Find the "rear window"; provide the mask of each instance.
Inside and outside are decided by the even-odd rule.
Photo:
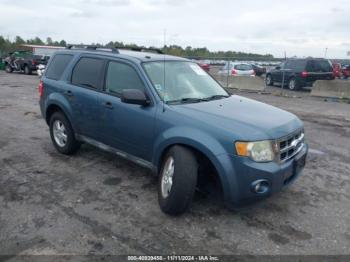
[[[64,54],[60,54],[54,56],[52,61],[46,72],[45,76],[50,79],[56,80],[60,79],[65,69],[72,59],[73,57],[73,55]]]
[[[95,89],[99,89],[101,85],[103,65],[104,65],[104,60],[95,58],[88,58],[84,57],[86,58],[81,58],[75,67],[72,74],[72,78],[71,83],[77,85]]]
[[[245,64],[239,64],[237,65],[236,65],[233,67],[237,70],[244,71],[248,71],[253,69],[251,65]]]
[[[309,61],[308,61],[306,70],[310,72],[332,72],[333,70],[333,69],[329,61],[325,60],[311,60]]]

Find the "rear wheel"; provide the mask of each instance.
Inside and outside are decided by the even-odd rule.
[[[13,71],[12,67],[8,64],[6,64],[5,69],[6,72],[8,73],[12,73]]]
[[[32,70],[30,69],[28,65],[25,65],[24,69],[24,73],[27,75],[31,75],[32,74]]]
[[[160,171],[158,189],[158,198],[160,207],[163,212],[172,215],[177,215],[186,211],[190,205],[194,194],[197,181],[198,165],[195,155],[190,149],[180,146],[174,146],[169,149],[164,158]]]
[[[60,153],[69,155],[74,153],[80,148],[80,143],[75,139],[74,132],[68,120],[64,114],[60,112],[55,112],[50,119],[50,133],[51,139],[55,147]]]
[[[295,78],[291,78],[288,83],[288,88],[293,91],[298,90],[299,88],[298,82],[297,82]]]
[[[265,81],[267,86],[273,86],[273,83],[271,75],[267,75]]]

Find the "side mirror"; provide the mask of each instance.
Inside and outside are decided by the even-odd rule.
[[[276,66],[275,68],[276,70],[280,70],[282,68],[280,66]]]
[[[123,89],[122,91],[121,100],[122,102],[130,104],[133,104],[145,106],[149,104],[150,102],[145,93],[142,91],[138,89]]]

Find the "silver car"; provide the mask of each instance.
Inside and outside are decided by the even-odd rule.
[[[255,76],[255,72],[251,64],[246,63],[234,62],[228,62],[230,63],[226,63],[218,72],[219,75],[242,76]]]

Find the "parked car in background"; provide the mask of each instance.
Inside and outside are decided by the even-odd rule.
[[[262,75],[266,74],[266,68],[255,64],[252,64],[253,69],[257,77],[258,76],[262,76]]]
[[[211,71],[210,70],[210,66],[209,63],[206,63],[202,61],[200,61],[196,63],[201,67],[201,68],[207,72]]]
[[[297,90],[303,87],[310,86],[317,80],[333,80],[334,78],[332,65],[330,61],[325,59],[306,58],[308,59],[289,59],[282,63],[274,69],[270,70],[266,75],[266,83],[269,87],[275,84],[282,84],[284,78],[284,84],[286,84],[290,90]]]
[[[343,65],[341,70],[342,72],[341,77],[342,75],[342,78],[346,79],[350,78],[350,64],[346,65]]]
[[[227,63],[218,71],[219,76],[220,75],[224,75],[239,76],[255,76],[255,72],[252,65],[247,63],[231,62]]]
[[[42,64],[39,64],[37,67],[37,73],[39,77],[42,77],[45,71],[46,65]]]
[[[48,57],[37,55],[33,55],[33,53],[29,51],[15,51],[15,52],[8,53],[10,54],[4,59],[5,65],[5,69],[7,73],[11,73],[14,72],[12,71],[23,72],[28,75],[32,74],[32,72],[37,70],[37,66],[40,64],[46,64],[48,60]]]
[[[333,68],[333,74],[335,78],[341,78],[342,76],[342,68],[340,63],[334,63],[332,64]]]
[[[57,151],[63,154],[72,154],[78,150],[82,142],[87,143],[111,152],[152,170],[159,175],[158,190],[158,201],[163,212],[174,215],[182,213],[190,206],[196,189],[204,182],[217,181],[222,188],[224,200],[229,207],[240,207],[260,200],[280,191],[291,184],[300,176],[305,165],[308,147],[304,140],[304,127],[302,121],[295,115],[272,106],[237,95],[231,95],[195,63],[183,58],[159,54],[113,49],[109,51],[99,50],[96,46],[85,49],[70,49],[59,51],[50,59],[47,69],[39,84],[40,107],[43,118],[48,125],[52,142]]]

